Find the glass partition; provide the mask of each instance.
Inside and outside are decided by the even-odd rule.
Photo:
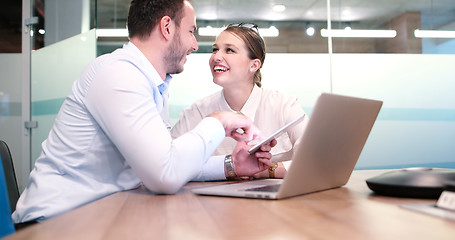
[[[383,168],[397,168],[413,166],[446,167],[455,167],[455,150],[452,146],[455,141],[455,96],[452,92],[455,87],[455,69],[452,65],[455,60],[455,55],[373,54],[334,54],[333,59],[333,86],[330,86],[330,77],[327,70],[328,54],[268,54],[263,69],[263,87],[297,96],[303,108],[310,116],[315,100],[321,92],[330,92],[333,87],[333,93],[382,100],[384,104],[357,165],[356,169]],[[182,73],[174,76],[170,91],[171,99],[170,113],[172,122],[176,122],[182,109],[199,99],[221,89],[213,83],[208,65],[209,54],[194,54],[189,56],[185,69]],[[437,62],[441,64],[427,64]],[[420,66],[417,71],[415,66]]]
[[[450,144],[455,142],[455,102],[450,91],[455,88],[453,66],[455,51],[455,36],[451,35],[455,30],[455,1],[444,0],[386,1],[365,0],[355,1],[348,0],[316,1],[311,0],[283,1],[278,4],[274,1],[200,0],[192,2],[196,11],[199,30],[206,27],[217,28],[233,22],[255,22],[261,29],[277,31],[276,36],[264,36],[268,53],[263,70],[263,86],[298,96],[303,108],[310,114],[317,96],[322,92],[329,92],[384,100],[384,105],[357,166],[358,169],[420,165],[455,167],[455,152]],[[32,62],[32,119],[38,121],[39,128],[33,131],[32,160],[41,152],[40,144],[46,138],[55,116],[72,83],[86,64],[98,55],[110,52],[128,41],[126,35],[112,36],[96,36],[93,30],[88,32],[42,48],[42,39],[34,38]],[[189,56],[184,73],[175,76],[171,87],[170,112],[173,123],[177,120],[181,110],[196,100],[219,90],[218,86],[212,83],[207,63],[215,36],[205,36],[198,33],[199,51]],[[89,27],[100,29],[126,29],[126,22],[130,0],[90,0],[76,1],[58,1],[59,5],[70,4],[64,9],[72,9],[81,14],[81,23],[89,5]],[[63,11],[50,8],[56,1],[33,1],[48,5],[34,4],[34,15],[38,17],[38,23],[34,27],[39,34],[40,25],[58,27]],[[387,30],[388,37],[343,37],[332,35],[336,33],[360,33],[356,30]],[[86,24],[82,23],[68,29],[73,31],[85,28]],[[433,34],[446,34],[442,39]],[[39,11],[47,8],[48,14]]]
[[[387,2],[382,1],[364,0],[353,6],[351,0],[332,1],[332,27],[345,35],[332,38],[333,52],[331,65],[333,92],[342,94],[380,99],[385,102],[356,168],[397,168],[413,166],[444,167],[455,167],[455,150],[449,146],[455,139],[455,100],[449,89],[455,89],[455,72],[450,63],[455,60],[455,17],[454,13],[455,2],[442,0],[393,1]],[[367,35],[360,37],[345,36],[357,30],[373,33],[396,33],[388,36],[375,36]],[[369,18],[359,15],[369,12]],[[454,35],[447,38],[447,31]],[[442,34],[446,34],[444,38],[440,38]]]
[[[16,166],[16,174],[18,175],[22,174],[21,169],[28,169],[30,163],[21,161],[23,155],[21,147],[21,137],[23,133],[23,124],[21,120],[22,116],[21,111],[21,78],[23,77],[22,72],[22,57],[20,53],[11,53],[7,54],[3,53],[0,56],[0,72],[2,73],[0,76],[0,139],[7,143],[13,156],[14,166]],[[18,176],[18,184],[22,187],[25,183]]]
[[[31,76],[32,74],[31,84],[32,88],[31,101],[32,121],[38,121],[38,128],[34,129],[32,133],[32,141],[31,158],[33,163],[41,152],[41,144],[47,137],[62,103],[66,97],[70,92],[73,82],[77,79],[86,65],[96,57],[96,40],[95,29],[91,31],[75,36],[32,52],[32,59],[31,63],[32,67]]]
[[[18,176],[23,172],[28,173],[28,163],[23,163],[21,160],[23,156],[21,147],[21,143],[23,130],[21,100],[21,83],[23,75],[22,66],[22,54],[21,56],[22,46],[21,42],[22,34],[21,28],[22,18],[21,14],[22,8],[22,1],[8,1],[7,5],[2,7],[2,11],[0,11],[0,92],[0,139],[7,143],[11,152],[16,170]],[[24,184],[21,178],[18,177],[18,183],[21,188]],[[21,169],[27,169],[24,171]]]
[[[455,60],[455,55],[390,54],[336,54],[333,58],[333,91],[340,94],[378,99],[384,101],[384,104],[356,168],[373,168],[382,167],[397,168],[413,166],[444,167],[455,167],[455,148],[451,147],[455,141],[455,96],[452,91],[455,87],[455,68],[451,65]]]
[[[276,28],[279,33],[275,36],[264,36],[268,52],[263,69],[263,87],[275,89],[298,97],[304,109],[310,114],[317,96],[322,92],[328,92],[384,100],[383,107],[357,165],[356,169],[381,168],[395,168],[411,166],[455,167],[455,149],[450,146],[455,140],[455,100],[450,90],[455,88],[455,73],[451,63],[455,62],[455,35],[455,9],[455,1],[442,0],[390,1],[362,0],[302,1],[282,1],[277,5],[275,1],[202,0],[192,1],[197,17],[199,50],[188,57],[184,72],[174,76],[171,89],[170,109],[171,121],[176,122],[182,109],[199,99],[221,89],[212,82],[208,61],[215,37],[205,33],[233,22],[254,22],[262,29]],[[98,28],[125,28],[129,1],[125,0],[98,1]],[[98,37],[98,54],[109,52],[128,41],[125,36]],[[447,34],[443,38],[428,34]]]

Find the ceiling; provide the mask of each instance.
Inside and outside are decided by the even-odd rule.
[[[327,19],[327,0],[191,0],[196,12],[198,22],[230,22],[243,21],[286,22],[293,21],[316,22],[325,22]],[[375,28],[404,12],[414,11],[421,12],[430,21],[429,25],[434,28],[440,27],[451,23],[455,21],[455,0],[331,0],[331,15],[332,21],[338,22],[361,23],[363,28]],[[100,27],[112,25],[123,26],[125,24],[130,0],[98,0],[98,23]],[[286,9],[282,12],[277,12],[273,11],[273,6],[279,4],[285,5]]]
[[[233,22],[248,21],[258,23],[259,26],[266,25],[292,24],[296,22],[318,22],[324,25],[327,20],[327,0],[191,0],[196,12],[199,27],[208,24],[215,26]],[[422,19],[422,28],[429,29],[436,29],[455,30],[455,0],[331,0],[331,18],[334,23],[348,23],[354,27],[366,29],[372,29],[379,28],[387,22],[405,12],[415,11],[421,13]],[[9,52],[20,51],[20,45],[22,0],[2,0],[0,11],[0,52]],[[97,22],[99,28],[125,28],[130,0],[96,0]],[[45,17],[41,0],[31,0],[38,3],[35,7],[35,14],[43,18]],[[273,12],[273,6],[278,4],[285,5],[286,9],[282,12]],[[95,0],[91,0],[92,17],[94,16]],[[3,50],[11,47],[16,50]]]

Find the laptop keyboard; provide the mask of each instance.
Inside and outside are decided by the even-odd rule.
[[[250,191],[267,192],[278,192],[279,188],[280,188],[281,184],[278,184],[274,185],[269,185],[260,187],[256,187],[243,190],[245,191]]]

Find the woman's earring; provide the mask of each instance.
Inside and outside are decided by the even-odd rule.
[[[250,68],[249,71],[252,72],[253,72],[253,68]]]

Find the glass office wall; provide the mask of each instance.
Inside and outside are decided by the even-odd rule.
[[[22,159],[21,138],[23,131],[23,124],[21,120],[22,115],[21,112],[21,102],[22,58],[20,53],[0,53],[0,131],[0,140],[5,141],[8,145],[12,154],[14,163],[16,167],[16,172],[23,168],[28,169],[28,163],[23,163],[19,160]]]
[[[0,31],[2,35],[0,41],[0,138],[7,142],[12,152],[19,188],[22,192],[27,182],[29,171],[41,149],[41,142],[46,138],[63,98],[67,95],[73,82],[87,63],[96,57],[96,44],[95,31],[86,31],[78,37],[70,38],[82,31],[84,12],[89,9],[89,0],[61,0],[55,1],[29,0],[11,1],[3,3],[0,18],[5,20],[0,22]],[[60,20],[61,18],[74,22],[74,25]],[[45,44],[45,38],[53,40]],[[58,32],[59,26],[64,29]],[[87,20],[90,14],[86,14]],[[75,27],[76,22],[79,27]],[[45,23],[54,23],[49,25]]]
[[[62,103],[71,90],[72,84],[79,76],[86,65],[96,57],[96,40],[95,29],[66,39],[32,52],[32,76],[31,83],[32,89],[31,99],[32,121],[38,122],[38,127],[33,130],[31,155],[32,165],[41,152],[41,144],[47,137]]]
[[[171,90],[170,114],[173,122],[177,121],[181,110],[196,100],[221,89],[212,83],[208,62],[215,36],[208,36],[200,30],[212,30],[234,22],[253,22],[266,31],[274,27],[280,33],[276,36],[264,36],[268,54],[263,69],[263,86],[298,96],[303,108],[310,113],[315,100],[321,91],[384,100],[383,108],[357,165],[357,169],[384,167],[428,166],[455,167],[455,149],[450,146],[455,140],[455,100],[450,90],[455,88],[455,73],[451,65],[455,60],[455,36],[441,38],[427,34],[455,34],[455,2],[447,0],[385,1],[366,0],[298,1],[281,1],[279,5],[274,1],[202,1],[192,1],[197,15],[199,51],[189,56],[183,74],[175,75]],[[128,1],[110,1],[110,18],[106,19],[98,15],[98,28],[125,28]],[[110,52],[128,40],[124,37],[98,38],[98,48]],[[104,9],[103,3],[98,2],[98,9]]]
[[[21,26],[22,20],[21,14],[22,10],[22,5],[21,1],[8,1],[0,12],[0,46],[0,139],[6,142],[10,149],[16,169],[16,174],[21,173],[21,169],[25,169],[24,173],[28,174],[28,162],[23,163],[21,160],[23,156],[21,146],[23,130],[21,100],[22,83],[21,83],[23,75],[22,68],[21,42],[22,34]]]
[[[350,5],[351,1],[332,1],[332,28],[346,34],[358,30],[381,30],[383,34],[396,33],[388,36],[332,37],[333,52],[331,69],[333,92],[342,94],[381,99],[385,103],[356,168],[383,167],[404,167],[408,166],[455,167],[455,151],[450,145],[455,141],[455,99],[450,89],[455,89],[455,72],[450,63],[455,61],[455,15],[453,14],[455,2],[442,0],[390,1],[359,1],[357,6]],[[359,14],[367,12],[372,16],[366,19]],[[448,34],[453,34],[447,38],[439,38]]]

